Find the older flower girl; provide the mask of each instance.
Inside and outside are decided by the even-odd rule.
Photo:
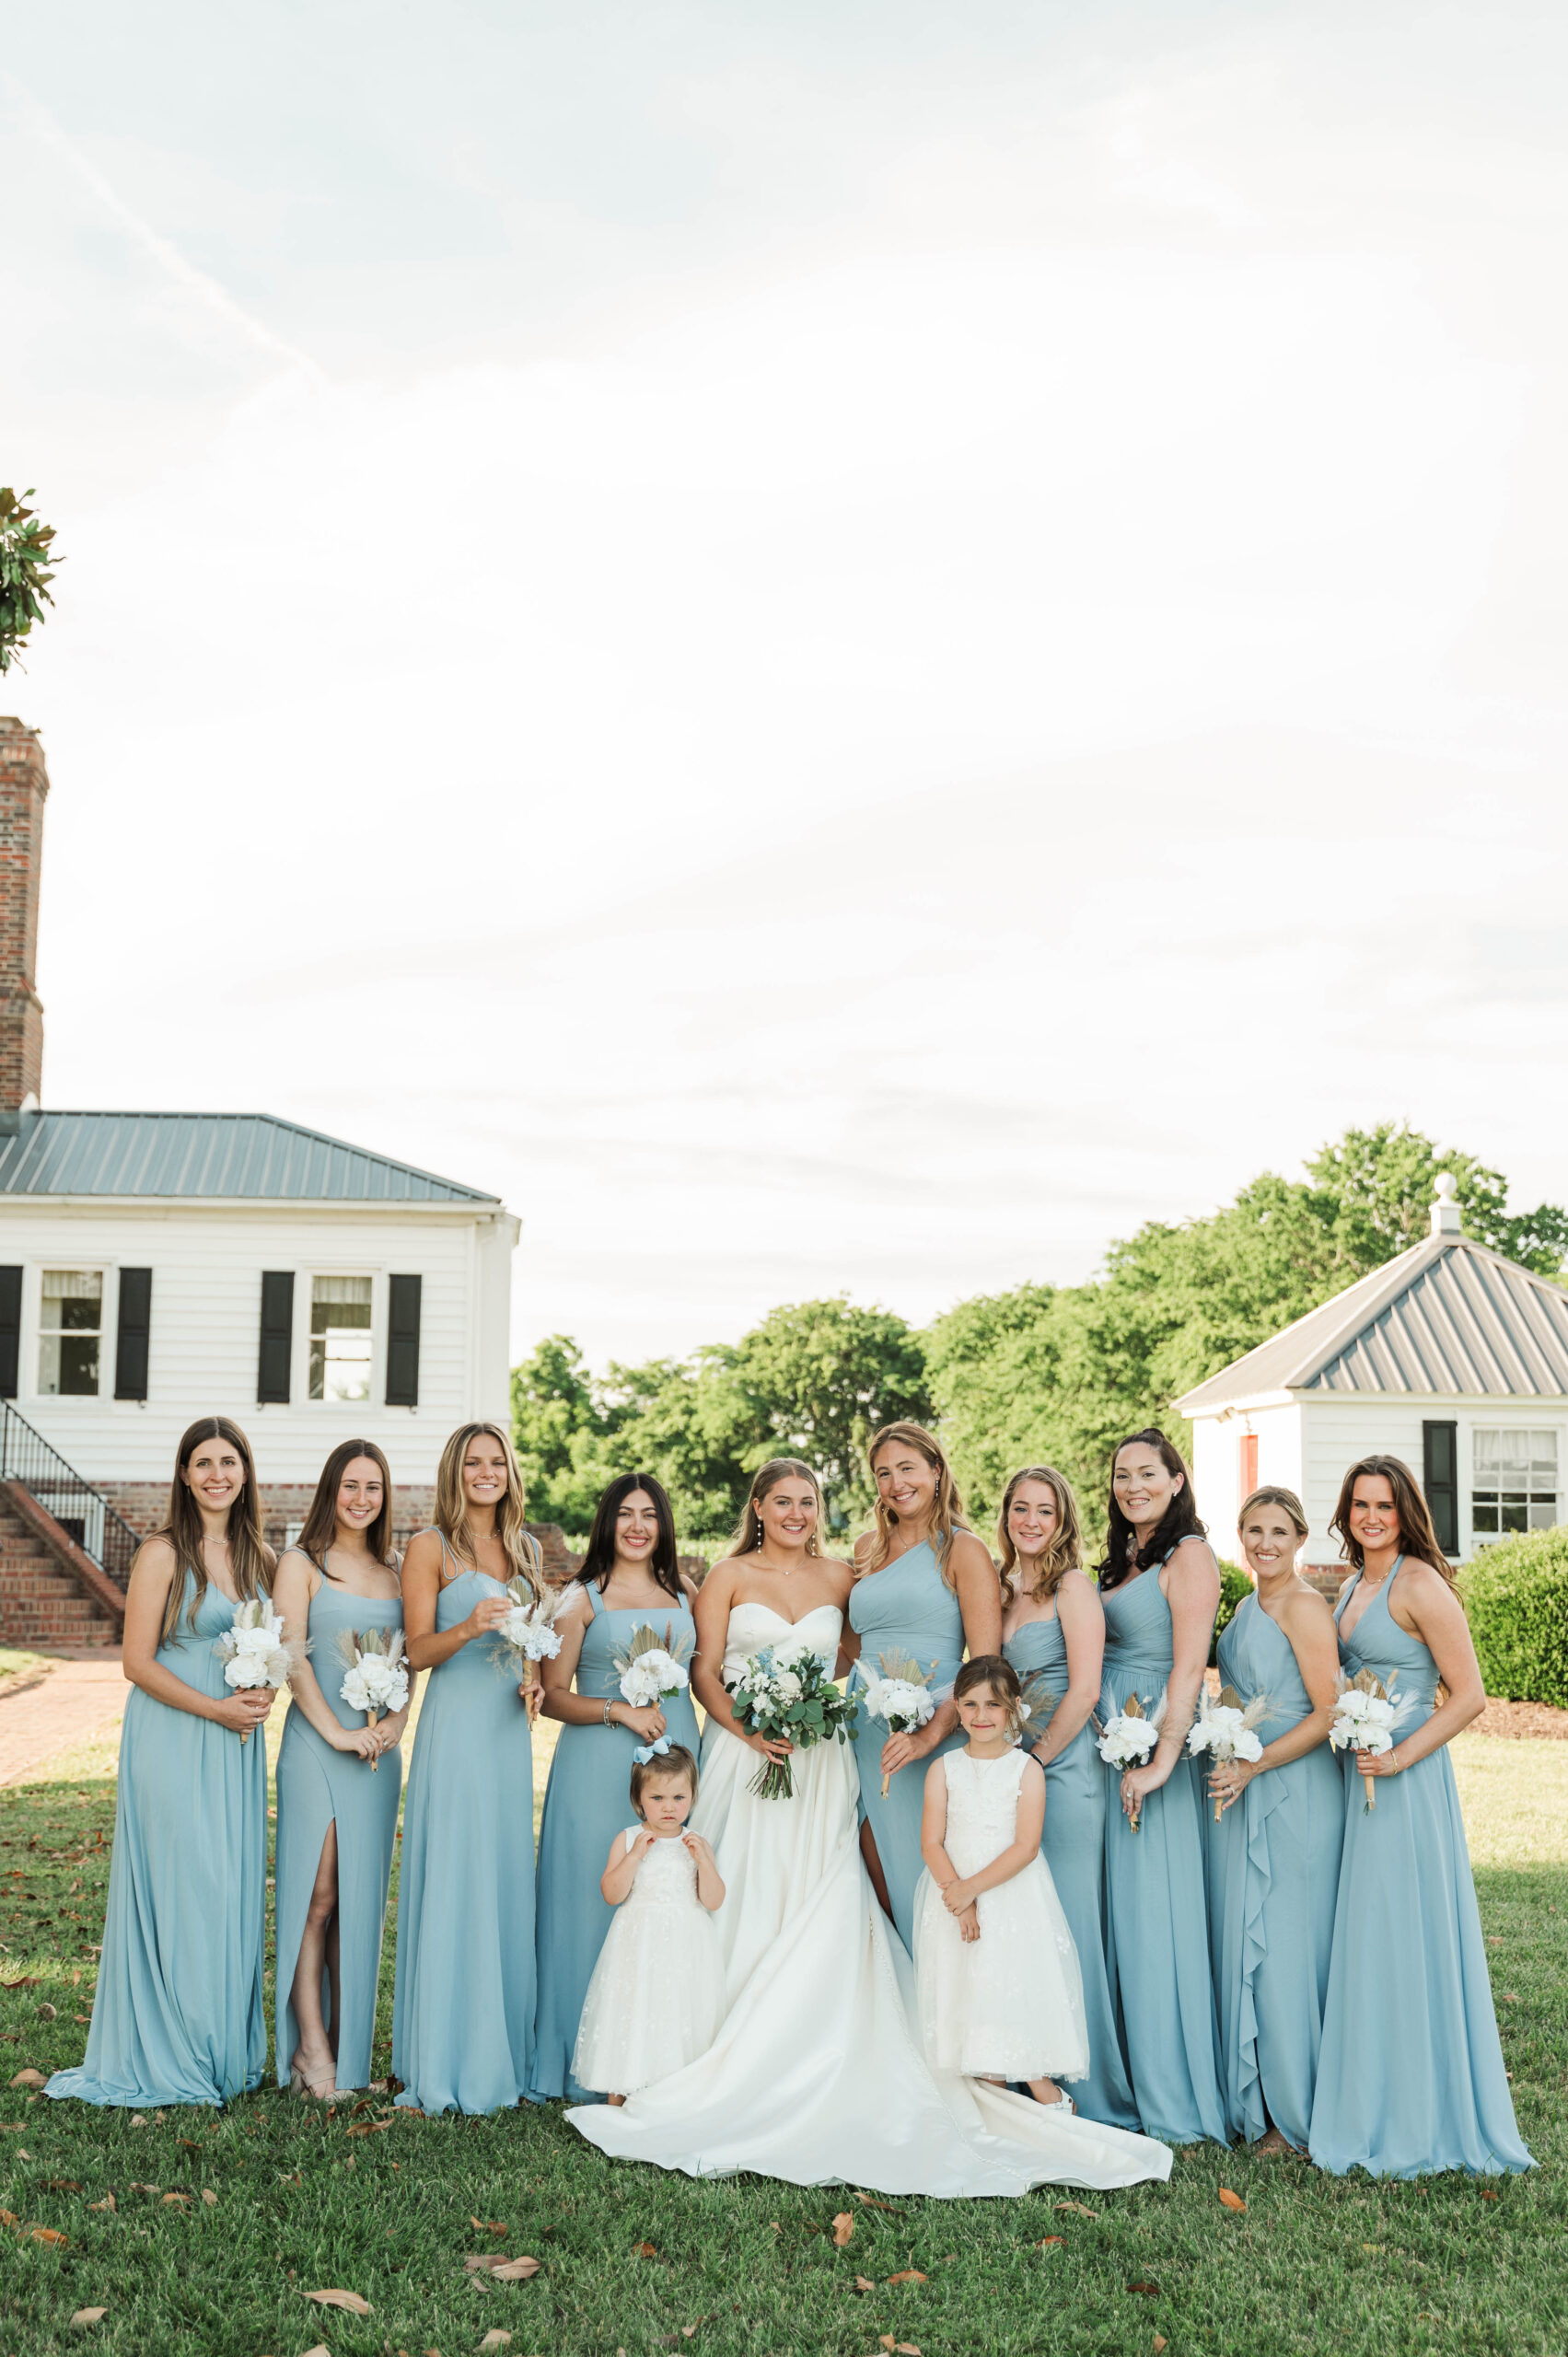
[[[914,1959],[923,2037],[932,2066],[999,2082],[1024,2080],[1039,2103],[1074,2105],[1054,2081],[1086,2077],[1089,2060],[1081,1971],[1077,1953],[1040,1848],[1046,1797],[1045,1774],[1017,1745],[1023,1713],[1018,1678],[1005,1657],[981,1655],[958,1670],[952,1695],[968,1745],[935,1759],[926,1772],[922,1846],[926,1867],[916,1892]]]
[[[607,2093],[610,2105],[621,2106],[628,2095],[686,2066],[709,2049],[725,2013],[722,1950],[712,1917],[726,1893],[709,1842],[684,1829],[696,1799],[697,1762],[686,1747],[673,1744],[665,1755],[640,1752],[630,1774],[630,1799],[640,1824],[617,1833],[599,1885],[604,1900],[617,1910],[589,1982],[572,2063],[573,2076],[584,2088]]]

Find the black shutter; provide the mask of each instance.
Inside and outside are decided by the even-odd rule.
[[[18,1386],[20,1313],[23,1269],[19,1266],[0,1266],[0,1397],[16,1398]]]
[[[1423,1425],[1423,1492],[1431,1512],[1437,1542],[1446,1557],[1458,1556],[1458,1518],[1457,1422],[1446,1421],[1424,1421]]]
[[[389,1322],[385,1395],[386,1404],[411,1407],[418,1405],[422,1293],[421,1274],[392,1274],[389,1280]]]
[[[257,1399],[260,1404],[285,1404],[290,1400],[294,1271],[262,1271],[259,1369]]]
[[[145,1401],[147,1397],[152,1269],[148,1268],[122,1268],[120,1271],[114,1398]]]

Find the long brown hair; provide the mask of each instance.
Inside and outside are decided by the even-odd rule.
[[[1189,1536],[1207,1537],[1206,1527],[1199,1516],[1189,1467],[1170,1439],[1157,1428],[1146,1427],[1126,1437],[1112,1452],[1105,1559],[1098,1568],[1098,1584],[1103,1592],[1111,1592],[1133,1573],[1160,1563],[1179,1541]],[[1168,1475],[1182,1480],[1155,1532],[1142,1546],[1137,1546],[1135,1530],[1117,1502],[1114,1487],[1115,1461],[1124,1448],[1142,1443],[1157,1454]]]
[[[1021,1592],[1033,1601],[1042,1603],[1052,1597],[1069,1571],[1082,1568],[1081,1527],[1074,1495],[1065,1477],[1047,1465],[1024,1468],[1009,1477],[1000,1506],[997,1533],[1001,1559],[1000,1574],[1005,1609]],[[1029,1480],[1048,1485],[1056,1502],[1057,1531],[1037,1559],[1029,1559],[1027,1570],[1012,1538],[1008,1523],[1009,1508],[1018,1487]]]
[[[1359,1459],[1345,1473],[1329,1530],[1342,1541],[1342,1554],[1358,1573],[1365,1571],[1365,1550],[1352,1534],[1350,1518],[1355,1483],[1361,1477],[1386,1479],[1393,1492],[1402,1553],[1429,1563],[1457,1592],[1455,1575],[1437,1539],[1427,1503],[1410,1468],[1395,1456],[1376,1454]]]
[[[756,1550],[762,1544],[763,1529],[757,1504],[783,1481],[792,1477],[810,1484],[817,1504],[817,1525],[804,1544],[807,1556],[819,1559],[823,1553],[821,1540],[826,1522],[825,1500],[819,1477],[809,1465],[795,1457],[773,1457],[762,1465],[753,1476],[747,1501],[726,1549],[728,1555],[738,1557]]]
[[[477,1569],[467,1530],[467,1508],[462,1481],[463,1461],[470,1443],[482,1434],[500,1442],[506,1469],[505,1497],[494,1510],[494,1527],[508,1564],[508,1575],[523,1578],[538,1601],[544,1596],[540,1549],[526,1527],[524,1485],[511,1439],[503,1427],[487,1420],[478,1420],[462,1425],[449,1436],[439,1460],[436,1485],[435,1527],[459,1559]]]
[[[575,1577],[583,1586],[593,1581],[602,1596],[616,1562],[616,1538],[619,1514],[627,1499],[641,1490],[655,1505],[658,1536],[647,1567],[655,1582],[679,1606],[685,1606],[685,1594],[681,1585],[673,1511],[665,1487],[652,1475],[634,1472],[618,1477],[608,1485],[598,1503],[584,1558]]]
[[[296,1545],[327,1578],[335,1580],[327,1564],[327,1553],[336,1535],[338,1493],[349,1463],[363,1457],[376,1464],[383,1482],[383,1507],[366,1532],[366,1545],[375,1562],[391,1569],[392,1488],[389,1463],[378,1445],[368,1439],[350,1439],[338,1444],[325,1462]]]
[[[932,1547],[945,1585],[957,1591],[948,1565],[954,1532],[965,1527],[963,1504],[948,1462],[936,1438],[915,1422],[900,1420],[882,1428],[873,1437],[867,1447],[867,1463],[875,1479],[876,1458],[885,1446],[896,1444],[914,1448],[936,1472],[937,1480],[932,1512]],[[863,1573],[873,1573],[884,1567],[891,1558],[893,1534],[899,1519],[877,1491],[874,1511],[875,1520],[871,1546],[860,1568]]]
[[[176,1630],[187,1571],[195,1582],[188,1617],[192,1631],[209,1584],[203,1550],[205,1527],[195,1495],[184,1476],[198,1446],[205,1440],[222,1439],[238,1451],[246,1472],[240,1495],[228,1509],[226,1532],[236,1591],[243,1601],[271,1592],[271,1567],[261,1531],[259,1493],[252,1450],[241,1428],[226,1417],[211,1416],[191,1424],[179,1443],[166,1525],[154,1536],[169,1543],[176,1556],[176,1569],[165,1607],[159,1643],[179,1642]]]

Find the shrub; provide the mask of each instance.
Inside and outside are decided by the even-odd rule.
[[[1219,1638],[1244,1599],[1253,1593],[1253,1585],[1248,1571],[1226,1559],[1217,1559],[1222,1585],[1221,1597],[1216,1618],[1209,1659],[1211,1667],[1217,1665],[1217,1645]]]
[[[1568,1527],[1514,1536],[1484,1550],[1458,1574],[1461,1592],[1487,1693],[1500,1697],[1568,1708]]]

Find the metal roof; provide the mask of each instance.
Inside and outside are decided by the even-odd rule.
[[[1426,1238],[1202,1384],[1174,1404],[1188,1418],[1243,1400],[1281,1392],[1492,1397],[1568,1397],[1568,1293],[1461,1235],[1444,1234]]]
[[[494,1204],[497,1197],[267,1114],[84,1112],[23,1111],[15,1134],[0,1134],[0,1195],[301,1202]]]

